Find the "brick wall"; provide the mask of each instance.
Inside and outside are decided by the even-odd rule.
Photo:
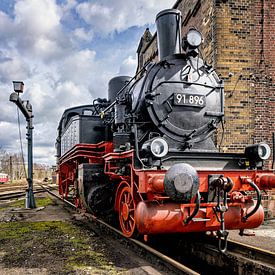
[[[252,15],[255,19],[255,29],[254,33],[255,41],[255,46],[253,50],[254,62],[254,73],[255,95],[255,127],[254,138],[255,142],[265,140],[272,144],[272,133],[275,132],[275,0],[257,0],[253,2],[254,7]]]
[[[255,90],[251,81],[254,59],[252,52],[254,41],[253,37],[254,19],[252,16],[253,5],[251,5],[250,0],[242,1],[216,1],[215,8],[214,25],[214,29],[216,41],[215,54],[215,68],[224,80],[225,90],[225,130],[224,139],[222,145],[223,152],[233,151],[238,152],[242,152],[244,147],[248,144],[252,144],[255,125],[254,118],[254,113],[253,109],[255,97]]]

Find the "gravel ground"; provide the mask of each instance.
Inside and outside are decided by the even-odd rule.
[[[37,209],[29,210],[23,209],[24,200],[14,202],[7,204],[0,204],[0,274],[91,274],[152,274],[157,275],[166,273],[163,271],[158,271],[159,268],[144,260],[139,256],[128,250],[122,244],[110,238],[103,238],[98,234],[82,226],[81,220],[86,218],[80,214],[71,214],[61,205],[55,205],[60,203],[47,197],[36,198]]]

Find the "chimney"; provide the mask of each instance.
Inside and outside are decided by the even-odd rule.
[[[169,55],[181,53],[181,12],[176,9],[166,9],[157,14],[156,19],[157,33],[159,60],[161,60]]]

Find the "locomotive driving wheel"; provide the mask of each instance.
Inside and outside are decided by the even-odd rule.
[[[125,185],[121,191],[119,195],[118,201],[119,203],[119,218],[120,226],[124,235],[127,237],[133,237],[137,234],[136,225],[134,217],[135,211],[135,202],[131,193],[131,189],[129,185]]]

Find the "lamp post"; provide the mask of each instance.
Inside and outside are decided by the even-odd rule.
[[[28,100],[23,102],[19,96],[20,93],[23,93],[24,85],[25,84],[21,81],[13,81],[14,91],[10,96],[10,101],[16,104],[26,119],[27,125],[27,135],[26,133],[28,144],[28,176],[27,180],[28,184],[28,188],[26,190],[26,208],[36,208],[34,196],[33,191],[33,132],[32,134],[33,126],[33,121],[32,106]]]

